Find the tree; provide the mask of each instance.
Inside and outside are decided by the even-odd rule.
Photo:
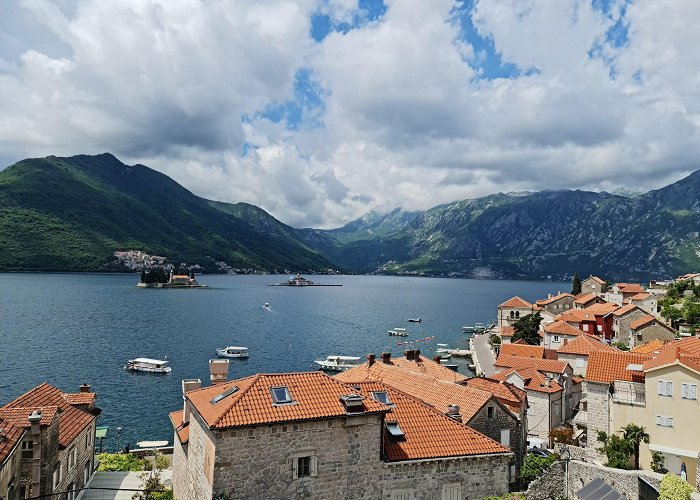
[[[601,285],[601,293],[605,293],[608,292],[609,288],[609,283],[605,282]]]
[[[606,466],[621,469],[630,469],[630,460],[634,452],[634,446],[632,442],[622,437],[615,434],[609,434],[599,431],[596,439],[604,445],[597,450],[607,456],[607,461]]]
[[[582,290],[582,286],[581,281],[577,272],[576,272],[573,277],[572,284],[572,295],[576,295],[580,294]]]
[[[559,428],[552,429],[549,433],[549,437],[555,442],[568,445],[574,445],[575,441],[573,437],[573,429],[566,427],[557,427]]]
[[[674,474],[667,474],[661,481],[659,492],[659,500],[690,500],[691,496],[690,495],[693,489],[691,485]]]
[[[514,342],[522,338],[530,345],[539,345],[541,340],[538,333],[540,324],[542,320],[541,316],[538,311],[537,313],[527,315],[519,319],[513,324],[515,331],[511,341]]]
[[[652,460],[650,466],[653,471],[657,473],[664,474],[668,473],[668,469],[665,468],[665,461],[664,456],[661,452],[655,451],[652,454]]]
[[[538,477],[556,460],[556,456],[552,455],[547,457],[543,457],[530,453],[525,458],[521,471],[521,477],[526,484],[528,484],[533,480]]]
[[[634,465],[636,470],[640,469],[639,464],[639,450],[641,442],[649,443],[650,437],[645,428],[638,426],[633,423],[631,423],[621,429],[624,439],[629,441],[632,443],[634,450]]]

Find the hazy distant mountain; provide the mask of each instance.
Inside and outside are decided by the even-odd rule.
[[[197,197],[168,177],[143,165],[126,166],[109,153],[95,156],[53,157],[24,160],[0,172],[0,270],[110,270],[114,250],[138,249],[167,257],[174,263],[198,263],[214,271],[214,261],[225,261],[229,266],[265,270],[311,271],[327,269],[333,265],[298,238],[294,229],[284,225],[256,207],[244,204],[232,205],[214,202]]]

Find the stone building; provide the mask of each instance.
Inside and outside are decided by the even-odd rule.
[[[346,385],[319,372],[304,373],[262,374],[198,389],[199,381],[183,381],[184,408],[170,415],[175,431],[173,466],[173,486],[175,497],[181,500],[202,500],[222,492],[232,499],[264,498],[273,499],[322,498],[450,499],[477,498],[508,491],[508,465],[514,457],[508,449],[458,421],[458,414],[445,415],[415,398],[378,382]]]
[[[541,313],[544,312],[548,313],[553,317],[566,311],[573,308],[574,296],[569,293],[559,293],[554,296],[549,295],[547,299],[536,300],[535,306],[541,308]]]
[[[630,298],[630,303],[635,305],[644,311],[655,316],[659,316],[660,311],[658,305],[658,300],[656,295],[647,292],[643,292],[635,295]]]
[[[602,279],[596,276],[592,275],[582,281],[581,286],[581,294],[598,294],[603,293],[603,291],[608,284]]]
[[[587,335],[580,335],[571,341],[566,341],[558,351],[558,359],[569,364],[572,367],[574,375],[581,376],[585,376],[589,357],[592,352],[601,351],[615,351],[615,349],[596,337]]]
[[[630,323],[630,327],[628,337],[628,344],[631,349],[637,346],[642,345],[653,340],[668,341],[674,340],[677,332],[653,315],[645,315],[640,318]]]
[[[53,494],[52,498],[57,500],[74,499],[76,493],[61,493],[82,488],[92,475],[94,467],[94,440],[97,417],[100,411],[95,405],[96,396],[87,385],[81,385],[79,393],[66,393],[48,384],[44,383],[0,408],[0,420],[25,431],[20,444],[20,481],[15,490],[17,499]]]
[[[20,447],[26,432],[23,427],[13,425],[11,422],[0,417],[0,499],[15,500],[18,496],[21,479],[21,462],[22,456]]]
[[[517,296],[516,296],[497,306],[497,326],[511,326],[522,317],[533,313],[534,305]]]
[[[558,350],[563,345],[565,341],[571,341],[580,335],[585,334],[578,328],[573,326],[565,321],[557,321],[545,326],[542,331],[543,345],[544,348]]]
[[[521,397],[517,409],[500,399],[483,383],[478,387],[468,384],[469,379],[458,373],[460,380],[454,380],[455,372],[432,360],[423,358],[418,351],[406,351],[404,357],[394,358],[383,356],[376,363],[374,355],[369,355],[367,363],[350,369],[337,375],[335,379],[351,385],[361,382],[377,381],[406,393],[427,403],[443,414],[448,414],[451,408],[458,407],[462,422],[470,427],[509,448],[516,455],[510,476],[514,488],[517,483],[526,448],[527,428],[527,415],[522,412],[526,395],[513,386],[508,398]],[[507,387],[500,384],[489,387],[500,392]]]
[[[625,305],[613,311],[613,341],[627,343],[629,338],[630,328],[630,323],[649,314],[634,304],[625,304]]]

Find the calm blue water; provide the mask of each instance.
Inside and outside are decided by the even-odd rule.
[[[494,320],[498,304],[516,294],[530,301],[567,288],[568,284],[545,282],[465,280],[360,276],[308,276],[318,283],[343,283],[342,287],[291,288],[265,286],[269,283],[286,280],[286,276],[242,276],[208,275],[197,278],[210,288],[186,290],[138,289],[133,286],[139,278],[135,275],[25,274],[0,274],[0,405],[5,403],[45,380],[67,392],[77,392],[79,384],[90,383],[98,395],[98,405],[103,409],[100,424],[110,426],[106,447],[117,448],[115,428],[121,426],[120,446],[146,439],[172,440],[173,434],[166,414],[182,406],[180,382],[182,378],[198,378],[208,382],[208,359],[215,357],[215,347],[242,345],[250,348],[249,360],[231,360],[229,378],[236,378],[260,372],[301,371],[316,369],[313,361],[331,354],[357,355],[388,350],[399,355],[404,348],[396,345],[398,341],[435,336],[435,341],[417,344],[428,356],[440,341],[454,347],[466,347],[466,336],[460,332],[463,325]],[[171,362],[172,372],[167,375],[129,374],[122,369],[129,357],[166,357]],[[406,327],[411,335],[407,338],[387,337],[387,328]],[[422,324],[407,323],[408,317],[423,317]],[[271,312],[261,307],[268,301]]]

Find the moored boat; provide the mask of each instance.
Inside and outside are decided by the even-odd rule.
[[[419,317],[417,318],[410,318],[409,317],[408,322],[417,323],[421,323],[422,321],[423,320]]]
[[[136,358],[128,361],[124,368],[125,371],[138,371],[152,373],[167,373],[171,372],[171,367],[167,365],[170,363],[164,360],[159,360],[148,358]]]
[[[317,360],[313,361],[319,366],[321,370],[327,371],[340,372],[356,366],[360,364],[362,359],[360,357],[350,356],[332,355],[323,360]]]
[[[397,328],[399,327],[392,329],[387,332],[389,336],[399,336],[404,337],[408,336],[408,331],[404,328]]]
[[[240,346],[228,346],[223,348],[217,348],[216,351],[217,355],[221,357],[232,358],[249,358],[248,348]]]

